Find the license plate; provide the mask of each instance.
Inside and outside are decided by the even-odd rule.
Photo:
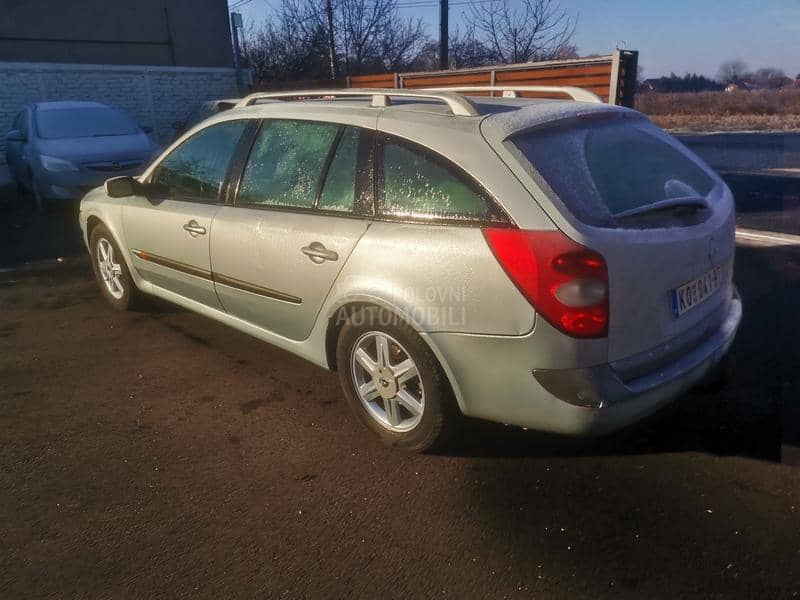
[[[672,310],[675,317],[679,317],[708,299],[712,295],[722,286],[722,272],[721,267],[715,267],[701,276],[672,290]]]

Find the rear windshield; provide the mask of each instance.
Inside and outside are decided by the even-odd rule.
[[[644,119],[634,120],[613,116],[594,121],[579,121],[528,132],[511,138],[514,144],[557,195],[571,213],[586,223],[601,226],[614,226],[617,222],[616,217],[659,202],[682,198],[706,198],[715,186],[715,181],[690,153],[662,131]]]
[[[36,124],[39,137],[47,139],[56,139],[129,135],[139,132],[138,126],[128,115],[116,109],[100,107],[85,107],[80,108],[37,110],[36,115]]]

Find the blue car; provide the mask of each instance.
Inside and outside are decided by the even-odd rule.
[[[44,209],[49,202],[80,199],[87,191],[102,184],[107,178],[123,175],[137,175],[161,149],[126,112],[97,102],[71,101],[34,103],[25,107],[15,118],[12,130],[6,135],[6,155],[11,172],[20,189],[30,193],[38,210]]]

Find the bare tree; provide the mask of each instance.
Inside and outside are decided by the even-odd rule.
[[[478,41],[489,50],[492,62],[512,63],[553,59],[558,58],[570,47],[570,42],[574,34],[577,20],[573,18],[554,0],[523,0],[512,4],[511,0],[489,0],[485,2],[471,4],[469,14]]]
[[[717,78],[722,84],[736,83],[746,74],[747,68],[746,64],[741,60],[737,59],[723,62],[720,66],[717,74]]]
[[[307,79],[335,78],[337,73],[352,74],[390,70],[407,70],[423,54],[429,39],[421,19],[402,19],[398,13],[396,0],[282,0],[279,9],[258,28],[250,24],[243,37],[243,54],[258,83]]]
[[[753,82],[760,87],[768,89],[780,89],[792,83],[791,79],[787,77],[784,71],[780,69],[771,67],[765,67],[757,70],[754,74],[750,75]]]
[[[362,72],[380,70],[401,70],[410,65],[423,50],[428,38],[421,19],[403,19],[398,15],[397,0],[336,0],[336,11],[338,16],[339,42],[340,51],[347,74],[357,74]]]
[[[307,10],[307,6],[295,0],[283,0],[276,14],[258,27],[251,23],[244,32],[242,43],[242,53],[244,59],[253,72],[256,85],[269,81],[285,81],[323,78],[327,73],[327,34],[324,22],[318,19],[315,12]]]
[[[379,47],[379,58],[383,69],[390,71],[400,71],[405,70],[411,66],[425,49],[429,39],[425,31],[424,25],[421,19],[409,19],[396,23],[394,27],[389,27],[379,33],[378,37]]]
[[[454,69],[481,66],[487,65],[493,63],[493,53],[486,45],[477,38],[476,32],[474,24],[468,24],[466,28],[456,27],[455,31],[450,35],[449,42],[449,67]],[[435,62],[431,68],[436,68]]]

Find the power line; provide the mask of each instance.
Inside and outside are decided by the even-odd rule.
[[[233,4],[229,5],[229,10],[235,10],[240,8],[252,2],[252,0],[236,0]]]
[[[417,1],[403,2],[395,5],[395,8],[401,9],[410,8],[416,8],[439,7],[439,1],[423,0],[419,0]],[[471,5],[495,2],[498,0],[471,0],[467,1],[450,2],[448,6],[458,6]]]

